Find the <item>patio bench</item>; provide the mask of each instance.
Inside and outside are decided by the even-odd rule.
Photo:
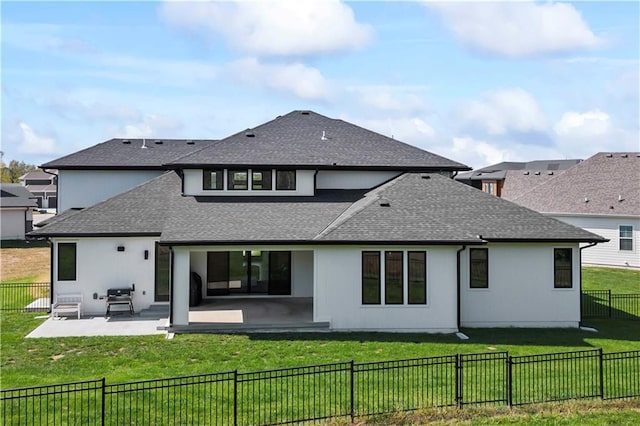
[[[83,298],[82,294],[55,294],[54,301],[51,307],[51,313],[53,318],[59,318],[59,313],[70,313],[77,312],[77,318],[80,319],[81,311],[81,305]]]

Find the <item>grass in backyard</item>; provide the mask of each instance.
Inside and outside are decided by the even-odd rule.
[[[626,401],[574,401],[562,403],[540,404],[512,408],[504,407],[467,407],[463,409],[450,408],[423,410],[415,412],[398,413],[367,419],[366,424],[377,425],[400,424],[418,424],[441,425],[459,424],[468,425],[518,425],[525,424],[548,425],[574,425],[589,426],[612,425],[637,425],[640,417],[640,400],[633,399]],[[340,426],[350,423],[333,423]]]
[[[590,267],[582,267],[583,290],[610,290],[614,293],[620,294],[625,293],[640,293],[640,270],[612,268]]]
[[[50,251],[48,243],[42,244],[42,242],[30,243],[21,242],[21,247],[6,248],[3,241],[3,245],[0,249],[0,282],[50,282]]]

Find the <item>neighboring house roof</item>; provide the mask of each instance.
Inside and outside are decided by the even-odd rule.
[[[492,196],[437,174],[425,175],[414,173],[405,174],[373,190],[322,190],[312,197],[203,197],[181,196],[180,179],[174,172],[168,172],[125,193],[51,223],[30,234],[46,236],[141,235],[159,235],[161,243],[172,244],[307,243],[315,244],[350,243],[389,243],[478,244],[486,241],[604,241],[601,237]]]
[[[163,165],[191,153],[201,149],[216,142],[215,140],[138,139],[112,139],[107,141],[41,165],[40,168],[54,169],[164,169]]]
[[[311,111],[294,111],[252,129],[248,129],[223,139],[214,145],[171,162],[174,167],[233,166],[287,166],[317,169],[327,168],[334,169],[365,168],[371,170],[379,169],[410,170],[469,170],[467,166],[344,121],[327,117]]]
[[[26,188],[19,184],[8,184],[2,183],[0,186],[0,207],[37,207],[36,200],[32,199],[32,195]]]
[[[510,170],[505,172],[504,183],[502,188],[500,197],[510,201],[519,196],[527,192],[553,178],[564,171],[555,172],[553,171],[531,171],[529,170],[523,171]]]
[[[579,159],[571,159],[569,160],[538,160],[527,162],[503,162],[492,165],[469,172],[461,173],[456,176],[456,180],[500,180],[505,179],[509,171],[513,171],[517,170],[534,172],[537,171],[559,171],[566,170],[583,161]]]
[[[601,152],[550,179],[528,191],[517,195],[511,192],[510,197],[512,201],[528,208],[545,213],[587,214],[608,215],[640,215],[640,153],[636,152],[612,153],[605,153]],[[537,179],[535,175],[529,175],[521,179]]]
[[[41,170],[33,170],[19,177],[19,180],[23,181],[26,180],[50,180],[50,181],[56,178],[55,174],[45,172]]]

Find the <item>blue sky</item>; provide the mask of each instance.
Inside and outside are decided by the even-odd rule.
[[[586,158],[600,151],[639,151],[639,36],[640,8],[637,2],[512,2],[476,3],[390,2],[292,1],[278,0],[255,2],[77,2],[1,2],[2,95],[2,149],[5,161],[15,159],[38,164],[115,137],[180,138],[221,138],[297,109],[310,109],[335,118],[341,118],[475,167],[506,160],[519,161],[558,158]]]

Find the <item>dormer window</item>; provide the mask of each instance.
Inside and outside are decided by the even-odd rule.
[[[296,174],[295,170],[276,170],[276,190],[296,190]]]
[[[228,190],[248,190],[248,170],[230,170],[228,173]]]
[[[272,190],[272,174],[271,170],[252,170],[252,190]]]
[[[223,178],[224,174],[222,170],[203,170],[203,189],[208,190],[223,190]]]

